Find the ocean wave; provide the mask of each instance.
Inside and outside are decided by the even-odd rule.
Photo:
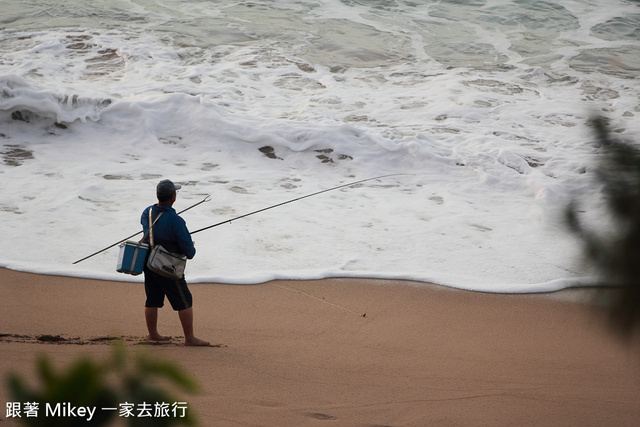
[[[88,120],[98,121],[103,110],[113,103],[110,99],[94,99],[68,94],[64,95],[41,89],[28,83],[20,77],[15,75],[0,76],[0,111],[11,115],[12,119],[29,123],[40,120],[53,121],[58,125],[72,123],[77,120],[84,122]]]
[[[530,2],[377,2],[320,0],[309,2],[170,2],[115,0],[92,15],[85,1],[30,4],[27,14],[22,0],[10,0],[0,33],[0,178],[12,186],[0,203],[0,221],[5,224],[0,265],[55,274],[137,280],[114,272],[117,249],[108,250],[76,266],[71,262],[139,229],[139,213],[154,200],[154,185],[163,177],[182,183],[178,209],[210,194],[213,200],[184,216],[193,229],[339,184],[386,174],[407,174],[342,189],[197,235],[198,254],[189,265],[188,278],[198,281],[252,282],[276,278],[369,277],[424,280],[467,289],[510,292],[547,291],[572,285],[583,276],[576,243],[565,231],[561,220],[564,204],[576,195],[585,197],[585,219],[597,224],[602,198],[591,173],[595,155],[587,125],[593,112],[607,115],[613,133],[640,136],[637,50],[638,6],[619,0],[605,6],[588,1]]]

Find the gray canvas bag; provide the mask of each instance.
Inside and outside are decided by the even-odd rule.
[[[176,280],[182,279],[186,266],[187,257],[181,254],[177,254],[169,251],[160,245],[154,245],[153,234],[153,227],[155,221],[152,222],[152,211],[150,208],[149,213],[149,223],[151,224],[149,229],[150,237],[150,244],[152,248],[147,261],[147,267],[151,270],[158,274],[171,279]],[[162,213],[156,218],[156,222],[162,214]]]

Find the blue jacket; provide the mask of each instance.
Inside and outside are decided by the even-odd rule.
[[[141,222],[143,229],[143,233],[147,233],[149,226],[149,210],[152,209],[152,221],[155,221],[162,212],[164,214],[156,221],[153,227],[154,244],[161,245],[168,251],[186,255],[189,260],[195,256],[196,250],[185,222],[176,212],[171,206],[164,206],[152,205],[145,209],[141,217]],[[147,234],[144,242],[148,243],[150,239]]]

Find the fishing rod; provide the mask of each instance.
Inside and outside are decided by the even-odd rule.
[[[346,187],[373,180],[402,175],[409,175],[407,174],[390,174],[386,175],[378,176],[344,184],[327,189],[319,191],[270,206],[258,210],[230,219],[202,228],[190,233],[192,235],[199,232],[225,224],[271,209],[320,194]],[[100,250],[73,263],[76,264],[107,250],[143,232],[140,231]],[[210,194],[201,201],[189,207],[178,213],[181,214],[192,208],[210,200]]]
[[[227,220],[199,229],[190,233],[192,235],[196,233],[234,221],[271,209],[287,204],[307,198],[327,192],[369,181],[393,176],[404,175],[409,175],[407,174],[389,174],[365,179],[341,185],[330,188],[299,197],[264,208]]]
[[[76,264],[94,256],[111,248],[129,239],[130,239],[139,234],[143,231],[139,231],[133,234],[132,235],[120,240],[119,241],[100,250],[90,255],[76,261],[72,264]],[[205,202],[210,201],[210,195],[207,195],[204,199],[194,204],[179,212],[178,214],[181,214]]]

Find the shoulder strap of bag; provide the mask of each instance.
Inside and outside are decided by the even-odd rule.
[[[150,225],[149,230],[150,242],[150,246],[153,247],[154,245],[153,230],[153,226],[155,223],[155,221],[152,221],[152,209],[149,209],[149,223]],[[156,222],[158,220],[161,215],[160,215],[156,218]]]
[[[149,228],[140,241],[141,243],[146,237],[148,233],[150,236],[150,246],[152,247],[154,246],[153,239],[153,226],[158,220],[162,215],[165,212],[161,212],[156,219],[152,222],[152,211],[153,211],[150,207],[149,212],[149,221],[150,225]]]

